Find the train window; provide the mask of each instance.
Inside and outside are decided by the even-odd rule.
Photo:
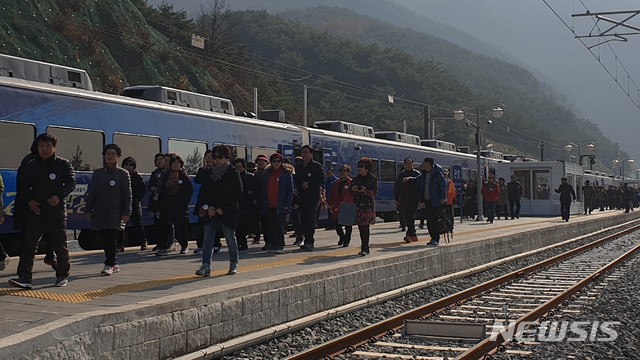
[[[550,199],[551,192],[550,181],[550,172],[547,170],[533,170],[532,172],[534,195],[534,199],[539,200],[546,200]]]
[[[256,157],[261,154],[263,154],[269,158],[271,154],[278,152],[278,150],[277,149],[273,149],[258,147],[252,147],[251,150],[251,160],[255,161]]]
[[[53,133],[58,139],[56,150],[56,154],[70,161],[75,171],[89,171],[103,167],[103,158],[102,153],[104,145],[104,134],[99,131],[49,126],[47,132]]]
[[[122,149],[122,159],[131,156],[136,160],[138,173],[150,173],[155,169],[154,158],[155,154],[161,151],[161,143],[160,138],[150,136],[115,133],[113,136],[113,143],[118,144]]]
[[[168,144],[168,152],[178,154],[183,160],[185,164],[184,167],[187,173],[190,175],[196,174],[198,169],[202,166],[204,155],[207,149],[207,143],[199,141],[189,140],[183,140],[169,139]]]
[[[167,91],[167,98],[168,100],[177,101],[177,93],[173,91]]]
[[[11,151],[0,151],[0,168],[11,169],[17,169],[20,165],[23,156],[29,153],[29,150],[35,138],[36,133],[36,129],[34,125],[30,124],[7,122],[0,121],[0,142],[2,145],[3,149],[11,149]]]
[[[514,174],[517,181],[522,185],[523,191],[522,197],[529,200],[532,199],[532,190],[530,172],[529,170],[514,170]]]
[[[378,179],[380,179],[379,168],[378,159],[375,159],[371,158],[370,160],[372,161],[373,165],[372,169],[371,170],[371,174],[372,174]]]
[[[68,80],[72,82],[81,83],[81,75],[79,72],[69,71],[67,72],[68,76]]]
[[[381,181],[383,182],[387,182],[394,183],[396,179],[396,170],[395,161],[386,160],[382,160],[380,165],[381,175]]]
[[[226,146],[228,146],[230,150],[230,160],[232,161],[238,158],[241,158],[246,160],[246,148],[242,146],[238,146],[226,144]]]

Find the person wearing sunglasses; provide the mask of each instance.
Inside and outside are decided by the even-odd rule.
[[[373,168],[373,161],[367,157],[363,157],[358,162],[358,175],[353,178],[351,190],[354,194],[354,198],[356,206],[356,222],[360,234],[361,244],[361,250],[357,255],[364,256],[370,253],[369,245],[370,231],[370,225],[375,224],[375,199],[378,189],[378,182],[376,176],[370,172]]]
[[[243,189],[240,175],[234,166],[230,164],[230,148],[225,145],[218,145],[213,148],[212,156],[213,163],[209,170],[207,181],[210,192],[208,199],[205,204],[201,206],[200,211],[202,215],[204,224],[204,237],[201,267],[196,271],[196,275],[206,277],[210,276],[211,268],[211,261],[215,238],[219,232],[223,232],[227,245],[230,263],[227,275],[235,275],[238,270],[238,246],[235,235],[238,222],[239,208],[239,203],[242,196]]]
[[[291,212],[291,206],[293,198],[293,178],[290,172],[283,165],[283,157],[280,153],[275,153],[270,156],[270,161],[271,167],[267,169],[267,175],[265,179],[262,183],[262,199],[261,203],[263,207],[262,211],[265,215],[266,220],[264,224],[265,241],[268,245],[268,251],[274,253],[284,253],[284,234],[286,214]]]

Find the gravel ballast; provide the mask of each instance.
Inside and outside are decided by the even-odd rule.
[[[587,239],[543,252],[524,259],[517,260],[465,278],[453,280],[440,284],[367,308],[358,310],[340,317],[328,320],[268,342],[245,349],[225,356],[224,359],[267,359],[284,358],[348,333],[436,300],[450,295],[465,289],[551,257],[588,243]],[[639,293],[637,285],[635,293]]]

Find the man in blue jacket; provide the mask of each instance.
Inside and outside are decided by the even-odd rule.
[[[438,217],[440,213],[440,207],[447,204],[447,199],[446,194],[447,184],[441,166],[434,163],[434,159],[430,157],[425,157],[422,163],[422,174],[416,178],[418,186],[418,198],[419,208],[423,209],[427,222],[427,226],[431,239],[428,245],[436,246],[439,244],[440,232],[438,225]]]

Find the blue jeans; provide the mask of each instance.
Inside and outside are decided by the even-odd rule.
[[[229,252],[229,258],[231,263],[238,262],[238,248],[235,236],[235,229],[232,229],[223,224],[221,220],[217,219],[212,219],[210,222],[204,225],[204,235],[202,252],[203,254],[202,264],[209,265],[211,261],[215,239],[217,232],[221,230],[224,234]]]

